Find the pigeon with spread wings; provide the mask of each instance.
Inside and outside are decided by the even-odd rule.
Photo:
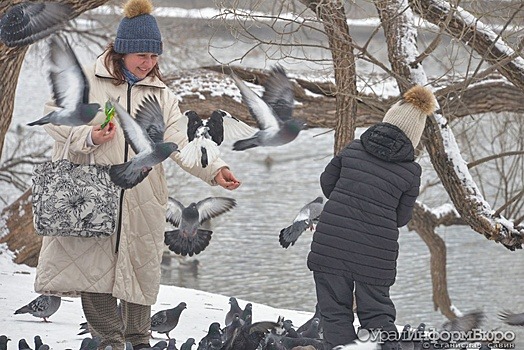
[[[259,130],[252,137],[235,142],[232,149],[239,151],[257,147],[274,146],[278,146],[286,144],[294,140],[305,126],[304,122],[292,117],[294,106],[294,100],[293,85],[287,76],[285,71],[279,64],[273,68],[271,73],[264,85],[265,89],[263,96],[259,96],[246,85],[243,80],[233,74],[232,78],[240,91],[243,102],[248,106],[251,116],[256,120]]]
[[[89,103],[89,96],[90,86],[86,76],[76,56],[68,42],[64,39],[57,35],[53,35],[49,40],[49,58],[51,65],[48,75],[52,90],[54,100],[59,108],[49,113],[43,117],[35,121],[27,124],[31,126],[48,124],[74,126],[85,125],[92,121],[101,108],[100,104],[96,103]]]
[[[17,4],[8,9],[0,20],[0,41],[10,47],[29,45],[53,33],[61,28],[71,19],[73,10],[69,4],[55,2],[51,1],[41,2],[30,2],[26,1]]]
[[[224,213],[232,209],[237,205],[235,199],[224,197],[209,197],[195,203],[195,201],[186,207],[176,199],[169,197],[168,202],[168,209],[166,213],[166,219],[174,226],[178,227],[178,229],[166,231],[164,242],[170,250],[178,254],[192,256],[198,254],[208,246],[211,239],[212,231],[201,228],[200,227],[204,222]]]
[[[177,123],[182,123],[187,124],[187,134],[189,142],[186,146],[181,149],[180,158],[184,166],[191,167],[198,165],[204,168],[215,161],[220,154],[219,147],[224,140],[235,140],[253,135],[256,130],[238,119],[232,116],[228,112],[221,110],[217,110],[213,111],[210,117],[202,119],[195,111],[189,110],[183,113],[184,117]]]
[[[113,99],[109,99],[116,109],[116,116],[123,130],[125,139],[130,145],[136,155],[130,160],[121,164],[112,165],[109,170],[109,174],[112,181],[117,185],[123,188],[128,189],[135,186],[145,179],[154,166],[162,162],[174,152],[178,150],[177,144],[170,142],[163,142],[165,126],[162,112],[157,97],[149,95],[143,100],[136,114],[136,118],[132,118],[122,106]]]
[[[291,245],[294,245],[301,234],[308,229],[313,230],[315,224],[318,220],[323,209],[323,197],[317,197],[316,199],[302,207],[298,214],[293,221],[293,224],[281,230],[279,236],[279,242],[283,248],[287,248]]]

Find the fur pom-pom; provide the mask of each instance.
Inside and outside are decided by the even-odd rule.
[[[404,93],[403,97],[404,103],[408,103],[411,104],[421,111],[424,115],[431,115],[435,111],[436,107],[436,100],[432,92],[428,88],[418,85],[416,85]]]
[[[148,14],[152,13],[153,9],[153,3],[149,0],[128,0],[124,5],[123,11],[126,18],[133,18],[144,14]]]

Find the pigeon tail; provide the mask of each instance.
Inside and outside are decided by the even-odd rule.
[[[241,140],[235,142],[233,146],[233,150],[238,151],[240,151],[256,147],[258,146],[258,143],[256,142],[257,138],[256,136],[250,138]]]
[[[32,312],[31,308],[27,305],[25,306],[24,306],[18,309],[13,313],[15,314],[19,314],[30,313]]]
[[[281,230],[279,237],[279,241],[282,247],[287,249],[290,245],[294,245],[297,240],[302,233],[309,227],[309,223],[305,220],[301,220],[293,223],[293,224]]]
[[[195,236],[182,235],[180,229],[165,232],[165,237],[164,242],[168,247],[172,251],[183,256],[189,255],[190,256],[196,255],[203,251],[209,244],[212,237],[211,237],[213,232],[209,230],[198,229]]]
[[[212,140],[199,137],[201,138],[196,138],[185,146],[180,152],[180,159],[183,165],[187,167],[192,167],[198,165],[205,167],[201,160],[203,155],[202,148],[205,148],[207,153],[207,160],[208,164],[213,163],[219,156],[220,152],[216,143]]]
[[[50,123],[50,122],[52,118],[55,114],[56,112],[54,111],[49,113],[43,117],[35,121],[31,122],[27,124],[28,126],[43,125]]]
[[[127,189],[132,188],[145,179],[151,170],[153,168],[144,169],[141,171],[132,171],[131,167],[133,162],[129,161],[121,164],[113,165],[109,168],[109,173],[111,181],[116,185],[122,188]]]

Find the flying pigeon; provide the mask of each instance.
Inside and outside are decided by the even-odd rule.
[[[243,312],[242,307],[241,309],[236,298],[235,297],[231,297],[229,298],[230,310],[226,313],[225,320],[225,327],[229,326],[233,320],[235,314],[240,316]]]
[[[90,88],[89,83],[76,56],[68,42],[56,34],[49,38],[49,58],[52,64],[48,74],[53,96],[58,109],[49,113],[43,117],[28,124],[29,126],[50,124],[59,125],[76,126],[85,125],[92,121],[101,108],[100,104],[96,103],[89,103],[89,92]]]
[[[250,324],[245,324],[240,327],[237,327],[230,338],[228,338],[222,348],[222,350],[235,350],[239,349],[246,350],[253,350],[257,349],[261,342],[264,338],[267,333],[271,330],[278,327],[278,323],[267,321],[263,321]]]
[[[239,78],[235,75],[231,76],[241,93],[243,102],[249,107],[250,114],[256,120],[259,130],[252,137],[235,142],[232,149],[239,151],[248,149],[259,146],[278,146],[283,145],[292,141],[296,138],[305,125],[302,121],[292,118],[292,114],[294,106],[294,101],[293,86],[282,67],[277,65],[272,70],[271,74],[264,85],[265,91],[261,98],[253,91]]]
[[[507,324],[509,325],[516,326],[524,326],[524,313],[519,313],[517,314],[507,310],[506,310],[499,312],[498,317],[502,320]]]
[[[151,331],[155,331],[159,333],[163,333],[166,334],[167,338],[170,339],[169,332],[174,329],[177,325],[179,321],[180,316],[183,310],[187,308],[186,302],[181,302],[174,308],[162,310],[154,314],[151,318]]]
[[[201,252],[207,247],[211,239],[212,231],[200,228],[200,225],[206,221],[211,219],[232,209],[237,205],[235,199],[224,197],[209,197],[195,203],[195,201],[186,207],[176,199],[169,197],[168,202],[169,208],[166,214],[167,221],[179,228],[171,231],[166,231],[164,242],[170,250],[178,254],[192,256]]]
[[[61,302],[61,297],[57,296],[44,295],[40,295],[28,304],[16,310],[14,314],[20,314],[29,313],[36,317],[43,318],[44,322],[49,322],[47,319],[57,311],[60,306]]]
[[[10,47],[29,45],[53,33],[58,30],[70,20],[72,16],[72,7],[68,4],[49,1],[43,2],[30,2],[26,1],[15,5],[8,9],[0,20],[0,40],[6,45]]]
[[[189,110],[183,113],[185,118],[181,118],[177,124],[187,121],[187,134],[189,142],[181,151],[180,158],[184,166],[191,167],[198,165],[204,168],[209,164],[213,163],[218,157],[220,153],[218,146],[225,140],[239,139],[250,136],[254,134],[256,130],[238,119],[232,116],[228,112],[221,110],[214,110],[208,119],[202,119],[195,111]],[[185,126],[180,125],[181,128]]]
[[[130,160],[124,163],[110,166],[109,174],[112,181],[117,185],[126,189],[132,188],[145,179],[154,166],[165,160],[172,153],[178,150],[177,144],[170,142],[163,142],[165,125],[161,109],[156,96],[147,96],[142,102],[136,114],[136,118],[132,118],[122,106],[117,101],[110,99],[115,108],[117,118],[123,130],[126,141],[129,143],[136,155]]]
[[[293,221],[292,225],[280,230],[279,241],[282,247],[287,249],[290,245],[294,245],[299,236],[307,229],[314,230],[314,225],[318,220],[323,209],[323,197],[317,197],[317,198],[303,207]]]

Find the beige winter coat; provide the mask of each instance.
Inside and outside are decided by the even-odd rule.
[[[111,293],[114,297],[138,304],[152,305],[156,302],[160,281],[160,264],[164,245],[163,241],[166,222],[165,217],[167,199],[168,195],[164,170],[161,164],[154,167],[145,180],[132,189],[126,190],[123,195],[122,217],[120,239],[117,248],[117,234],[107,238],[44,237],[40,254],[35,284],[35,292],[65,295],[77,295],[81,291],[105,293]],[[158,79],[148,77],[131,87],[127,83],[115,86],[104,64],[104,55],[98,58],[93,67],[85,69],[90,83],[90,102],[98,102],[102,107],[109,96],[120,98],[119,103],[125,108],[130,105],[130,114],[133,116],[141,100],[148,94],[155,94],[158,98],[163,110],[166,127],[164,140],[175,142],[181,149],[188,142],[185,130],[177,130],[175,123],[182,117],[176,96]],[[87,163],[89,158],[88,153],[93,152],[96,164],[116,164],[124,162],[124,138],[122,130],[119,126],[115,138],[109,142],[98,146],[89,147],[86,141],[92,126],[70,127],[48,125],[44,128],[55,141],[53,160],[57,160],[60,156],[66,139],[72,130],[72,139],[69,155],[71,161],[79,163]],[[219,159],[204,169],[200,167],[188,168],[182,166],[178,159],[178,152],[170,156],[185,170],[214,186],[214,177],[221,168],[227,166],[223,161]],[[105,118],[103,111],[93,120],[92,125],[101,124]],[[128,159],[133,158],[134,154],[129,146]],[[47,113],[52,106],[46,106]]]

